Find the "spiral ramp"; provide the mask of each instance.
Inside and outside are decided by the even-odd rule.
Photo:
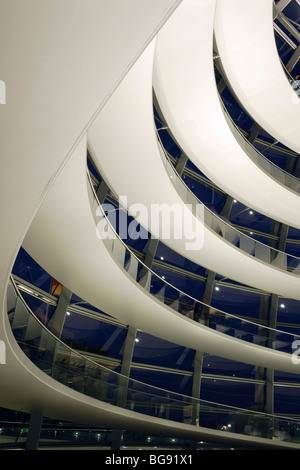
[[[161,189],[166,191],[161,196],[169,202],[183,203],[167,178],[155,135],[151,104],[153,62],[155,65],[155,37],[162,25],[181,2],[160,2],[139,8],[134,1],[122,11],[122,2],[118,2],[118,20],[123,24],[124,14],[128,19],[126,32],[115,24],[115,6],[103,16],[103,2],[90,2],[90,9],[77,1],[70,20],[67,5],[52,2],[41,8],[33,0],[32,9],[26,9],[22,2],[1,5],[3,15],[8,18],[7,25],[1,32],[1,44],[5,41],[4,60],[4,79],[7,86],[7,104],[1,117],[1,131],[3,135],[3,170],[1,174],[1,211],[2,217],[1,254],[5,268],[0,275],[3,300],[1,338],[6,344],[7,360],[1,369],[1,406],[61,419],[120,427],[183,436],[194,439],[198,436],[216,437],[245,445],[249,443],[264,447],[293,447],[293,444],[240,435],[227,435],[203,428],[147,417],[147,424],[141,414],[118,408],[85,396],[58,383],[37,369],[18,348],[8,324],[5,293],[13,262],[22,243],[28,252],[51,274],[83,298],[98,307],[143,330],[172,341],[197,349],[202,348],[234,358],[237,353],[248,362],[295,373],[290,355],[252,345],[214,332],[203,326],[183,318],[151,298],[124,273],[96,235],[95,221],[92,213],[86,177],[86,151],[88,146],[92,149],[94,158],[117,194],[135,198],[137,194],[122,186],[116,175],[116,162],[109,162],[113,148],[105,147],[107,158],[101,159],[97,140],[99,124],[110,123],[109,112],[116,106],[124,105],[124,87],[127,91],[125,105],[131,101],[146,104],[139,123],[153,124],[142,144],[154,150],[153,165],[163,185],[156,185],[156,194]],[[256,262],[252,270],[267,269],[273,285],[292,285],[291,298],[296,296],[298,278]],[[104,71],[110,70],[111,56],[107,57],[107,37],[111,38],[110,45],[119,60],[114,60],[113,74],[105,74],[106,85],[100,84]],[[141,140],[135,144],[139,154],[133,153],[131,165],[144,167],[145,160],[141,160]],[[206,6],[211,28],[216,2],[201,2],[202,14]],[[126,126],[120,127],[120,144],[134,138]],[[8,21],[15,21],[19,26],[19,37],[12,36]],[[143,191],[143,204],[151,204],[154,193]],[[148,188],[154,181],[140,180],[136,172],[137,183]],[[112,33],[120,30],[129,37],[115,37]],[[10,61],[17,54],[24,58],[22,62]],[[63,250],[63,255],[56,256],[57,243]],[[93,68],[87,84],[86,70]],[[186,1],[183,5],[197,5],[201,3]],[[31,26],[35,33],[30,36],[26,34]],[[180,252],[183,248],[175,244],[171,246]],[[98,27],[100,16],[103,22],[103,28]],[[247,260],[241,257],[240,269]],[[31,50],[30,58],[23,52]],[[99,44],[103,45],[103,51],[99,53]],[[211,235],[205,232],[204,241]],[[37,42],[38,33],[42,40]],[[141,76],[141,63],[144,72]]]

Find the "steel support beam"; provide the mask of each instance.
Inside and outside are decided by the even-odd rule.
[[[268,342],[267,347],[274,348],[275,344],[274,344],[276,337],[276,332],[274,331],[276,327],[277,319],[278,304],[279,296],[271,293],[271,302],[269,312],[269,326],[270,328],[268,338]],[[271,414],[274,413],[274,369],[266,369],[266,394],[265,409],[264,411]]]
[[[291,1],[292,0],[281,0],[276,4],[274,3],[273,15],[273,19],[277,18],[277,17],[286,7]]]
[[[283,13],[279,13],[278,17],[278,21],[283,25],[285,29],[287,29],[296,40],[298,43],[300,39],[300,33],[292,24],[289,20]],[[296,51],[297,45],[293,43],[294,45],[293,49],[295,49]]]
[[[276,334],[275,330],[277,322],[277,316],[279,296],[271,293],[269,297],[265,296],[265,295],[261,297],[261,302],[259,316],[260,320],[264,322],[268,321],[269,330],[262,327],[258,332],[259,340],[258,344],[265,347],[274,348],[275,344]],[[256,372],[256,379],[260,380],[265,379],[265,387],[261,384],[256,385],[255,392],[255,401],[257,410],[269,413],[274,413],[274,369],[266,369],[259,367]]]
[[[125,342],[123,357],[120,374],[119,383],[116,406],[125,408],[126,404],[130,371],[136,338],[137,329],[129,325],[126,337]],[[114,429],[112,433],[112,437],[111,450],[119,450],[121,446],[123,437],[123,430],[118,429]]]
[[[109,187],[108,186],[104,180],[102,180],[99,186],[96,195],[97,193],[97,197],[101,205],[102,204],[103,204],[109,191]]]
[[[72,292],[64,286],[63,286],[57,305],[56,309],[52,317],[51,322],[51,329],[52,333],[56,335],[59,339],[61,336],[66,317],[68,308],[69,307],[72,295]]]
[[[43,417],[39,414],[32,414],[30,418],[30,420],[27,438],[26,445],[26,450],[37,450],[38,448]]]
[[[286,66],[287,69],[293,69],[299,60],[300,56],[300,46],[299,44],[291,57],[287,63]]]
[[[265,409],[264,411],[269,414],[274,414],[274,370],[272,369],[267,369],[266,376],[266,400]]]
[[[261,383],[255,385],[255,403],[257,411],[265,411],[265,389],[266,385]],[[261,294],[260,301],[259,315],[259,319],[262,323],[266,323],[268,319],[269,309],[269,303],[270,295],[265,295]],[[258,345],[266,347],[267,337],[265,327],[258,328]],[[264,367],[257,367],[255,376],[256,380],[266,380],[266,371]]]
[[[260,127],[256,122],[254,122],[250,129],[250,131],[248,137],[248,141],[253,145],[259,133]]]
[[[297,178],[299,178],[300,176],[300,157],[298,154],[298,157],[297,161],[295,165],[295,170],[294,168],[293,175]]]
[[[177,162],[176,167],[175,166],[177,173],[180,175],[178,176],[182,176],[183,173],[187,162],[188,161],[188,157],[182,152]]]
[[[219,81],[217,85],[217,89],[219,94],[221,95],[224,90],[226,87],[227,86],[225,81],[222,76],[222,78]]]
[[[159,244],[159,240],[155,238],[150,238],[148,242],[148,244],[147,251],[145,256],[144,261],[145,266],[142,266],[139,273],[139,277],[141,285],[142,285],[146,282],[148,270],[147,268],[151,269],[153,264],[154,259],[156,255],[157,249]]]
[[[202,298],[203,302],[207,305],[203,305],[201,309],[201,321],[207,326],[209,326],[210,321],[209,312],[209,306],[211,302],[212,295],[214,282],[216,273],[212,272],[213,271],[208,271],[207,279],[205,289]]]
[[[192,406],[192,424],[198,426],[199,426],[200,403],[199,401],[200,395],[202,370],[204,353],[200,351],[195,351],[194,364],[194,370],[192,388],[192,396],[195,400]]]
[[[281,228],[280,233],[278,245],[278,250],[282,252],[285,252],[287,240],[288,230],[289,230],[289,226],[285,224],[281,224]]]
[[[221,216],[224,220],[229,221],[230,217],[230,215],[233,203],[234,200],[232,196],[228,195],[227,194],[226,200],[221,212]]]

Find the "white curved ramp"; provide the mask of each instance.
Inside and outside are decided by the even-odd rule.
[[[0,34],[1,79],[6,85],[6,104],[1,104],[0,121],[1,145],[0,198],[0,256],[1,260],[0,281],[0,337],[6,347],[6,364],[0,366],[0,406],[7,407],[13,403],[15,407],[31,413],[38,406],[37,393],[31,391],[40,389],[30,371],[31,365],[23,357],[11,333],[7,318],[6,301],[6,288],[13,264],[28,228],[40,204],[62,168],[80,141],[92,119],[106,101],[141,53],[181,0],[111,0],[73,0],[69,2],[58,0],[31,1],[15,0],[0,2],[1,29]],[[52,395],[42,402],[46,413],[49,408],[60,410],[58,402],[54,399],[56,383],[47,385]],[[78,408],[73,407],[74,414],[70,419],[75,419]]]
[[[221,63],[231,87],[243,106],[256,122],[272,136],[296,152],[300,154],[300,100],[292,88],[281,65],[278,51],[276,45],[273,26],[273,0],[256,0],[249,2],[245,0],[217,0],[214,32]]]
[[[108,313],[115,313],[125,321],[157,336],[163,336],[191,347],[200,347],[225,355],[227,346],[229,356],[235,357],[237,346],[240,359],[251,360],[294,371],[290,356],[273,350],[254,346],[216,332],[182,317],[148,295],[129,278],[111,256],[96,234],[94,217],[92,213],[86,181],[86,141],[84,138],[67,163],[44,200],[26,237],[25,246],[52,273],[80,295],[86,296],[96,305],[106,308]],[[9,341],[9,363],[2,370],[1,400],[7,407],[28,412],[41,413],[45,416],[83,423],[151,432],[196,439],[200,435],[210,439],[219,439],[244,444],[272,447],[274,443],[266,439],[252,437],[233,434],[226,435],[217,431],[148,416],[146,421],[143,414],[113,406],[84,395],[57,382],[36,367],[14,344],[14,339],[6,318],[7,341]],[[293,448],[295,444],[281,443],[282,447]]]
[[[153,78],[153,83],[158,102],[167,123],[177,142],[193,163],[210,179],[227,193],[253,209],[285,224],[300,228],[300,197],[273,179],[250,159],[233,135],[224,116],[216,86],[213,59],[213,34],[216,0],[185,0],[179,7],[157,36]],[[239,13],[243,7],[255,11],[254,5],[250,2],[236,0],[235,4],[239,5],[236,11],[230,11],[234,30],[238,27],[240,20]],[[244,48],[240,41],[246,39],[243,31],[239,34],[232,35],[232,40],[239,52],[240,57],[244,55]],[[292,120],[292,128],[299,136],[299,118]],[[243,83],[246,67],[240,67],[239,84]],[[257,11],[261,9],[261,5],[272,2],[257,0]],[[224,10],[233,2],[221,1],[221,5]],[[252,33],[256,35],[256,22],[251,22]],[[279,112],[272,112],[276,119],[283,119]],[[291,131],[286,124],[282,128],[288,135]],[[266,74],[267,87],[271,78],[271,74]],[[263,97],[258,97],[259,102],[264,104]],[[292,93],[287,82],[287,93]],[[223,42],[221,37],[220,42],[220,55]],[[271,100],[278,105],[273,95]],[[247,15],[241,14],[241,21]],[[263,104],[260,109],[266,109]],[[254,97],[249,97],[249,102]]]
[[[155,132],[152,105],[152,91],[153,43],[148,48],[128,74],[92,125],[88,133],[88,146],[93,159],[103,177],[116,195],[125,196],[124,204],[131,214],[136,217],[143,226],[149,228],[151,234],[158,237],[155,225],[150,215],[153,207],[163,203],[170,207],[183,207],[184,203],[167,174],[163,161],[164,157],[160,153]],[[256,259],[222,239],[207,227],[198,222],[197,229],[203,239],[203,243],[200,248],[188,250],[186,245],[189,241],[183,230],[181,238],[176,238],[173,226],[170,232],[170,237],[163,240],[169,247],[198,264],[239,282],[287,297],[300,299],[300,278]],[[145,211],[136,210],[141,204]]]
[[[297,367],[291,362],[291,354],[284,353],[252,344],[220,333],[181,315],[147,293],[145,289],[135,282],[113,257],[106,247],[104,241],[97,236],[95,220],[96,205],[92,214],[86,177],[86,140],[83,139],[80,146],[67,163],[43,202],[24,240],[24,247],[45,270],[76,294],[96,307],[117,318],[124,324],[129,324],[143,331],[171,342],[196,350],[200,350],[234,360],[238,357],[240,361],[268,367],[296,372]]]

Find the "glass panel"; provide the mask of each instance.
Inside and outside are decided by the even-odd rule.
[[[175,369],[188,370],[190,369],[194,355],[194,351],[189,349],[153,336],[143,332],[138,331],[132,360],[135,363],[145,364],[150,365]]]
[[[7,289],[7,309],[8,315],[10,315],[14,313],[15,308],[17,300],[17,296],[13,287],[9,282]]]
[[[41,333],[41,337],[40,341],[38,359],[38,367],[50,376],[52,373],[52,368],[54,363],[55,357],[56,348],[58,343],[56,338],[49,334],[48,330],[43,329]]]
[[[202,379],[202,395],[206,394],[209,400],[192,398],[187,395],[191,393],[192,378],[191,374],[166,373],[162,371],[152,371],[132,367],[131,375],[152,382],[152,385],[120,375],[87,359],[65,345],[54,336],[39,322],[26,305],[22,303],[30,319],[27,323],[29,327],[25,334],[26,341],[20,341],[21,345],[28,347],[29,355],[37,366],[57,380],[69,387],[82,393],[86,393],[100,400],[153,416],[185,423],[194,424],[228,432],[232,431],[252,435],[290,440],[294,440],[295,434],[289,431],[296,426],[300,428],[300,423],[294,420],[238,408],[229,404],[221,404],[210,401],[213,395],[220,400],[226,387],[231,392],[227,394],[236,405],[238,398],[241,404],[248,407],[253,405],[250,398],[254,396],[253,390],[249,391],[255,385],[250,383],[231,382],[206,378]],[[160,388],[164,385],[163,379],[168,390]],[[279,434],[283,427],[287,432]],[[32,320],[36,321],[38,325],[33,325]],[[22,313],[24,316],[24,309],[20,309]]]
[[[211,327],[222,333],[250,342],[271,347],[277,347],[281,350],[288,349],[294,339],[293,335],[286,336],[284,341],[278,339],[270,341],[266,341],[270,334],[273,335],[273,331],[262,325],[240,319],[223,311],[210,308],[209,313],[205,319],[206,325]],[[181,301],[185,293],[166,280],[164,274],[159,280],[162,286],[157,289],[156,274],[141,262],[139,261],[138,281],[144,286],[147,291],[154,295],[175,311],[184,313],[182,309]],[[188,316],[192,319],[198,321],[200,313],[203,309],[204,304],[195,298],[187,296],[190,312]],[[271,254],[270,247],[255,242],[255,249],[253,254],[262,260],[270,262],[270,256]],[[215,224],[215,229],[219,231],[221,235],[225,232],[226,223],[220,219],[211,217],[212,224]],[[131,251],[130,256],[135,256]],[[119,238],[117,242],[122,243]],[[126,248],[127,252],[131,250]],[[128,260],[128,256],[124,257]]]
[[[17,340],[18,341],[23,343],[25,338],[26,331],[28,320],[28,314],[27,310],[22,301],[18,298],[16,303],[15,312],[13,318],[12,325],[11,325],[14,335]]]

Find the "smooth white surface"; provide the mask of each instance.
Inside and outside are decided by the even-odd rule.
[[[8,86],[11,107],[3,110],[3,130],[7,132],[1,148],[3,156],[1,171],[1,229],[1,296],[3,300],[1,320],[1,339],[5,340],[8,364],[0,366],[0,402],[2,406],[29,412],[41,413],[46,416],[85,423],[112,426],[123,426],[127,429],[156,430],[162,429],[166,433],[183,435],[182,427],[178,423],[156,422],[152,419],[123,410],[117,409],[84,396],[56,382],[33,366],[16,345],[7,320],[4,291],[13,260],[25,233],[28,225],[43,197],[48,193],[43,203],[44,207],[50,206],[44,214],[41,208],[38,215],[46,217],[41,226],[40,238],[33,237],[33,243],[48,259],[50,264],[58,254],[58,245],[64,255],[55,269],[67,283],[82,283],[84,270],[94,274],[102,272],[101,263],[107,263],[105,274],[111,282],[103,285],[100,292],[94,290],[94,295],[104,298],[105,289],[113,288],[112,277],[117,276],[122,280],[121,289],[134,288],[135,296],[138,289],[124,276],[97,239],[100,258],[94,256],[93,246],[88,247],[81,236],[81,229],[86,223],[88,240],[95,240],[94,221],[88,206],[85,176],[85,140],[79,141],[77,131],[85,128],[90,115],[91,108],[80,109],[87,102],[94,110],[95,99],[91,91],[100,86],[97,74],[90,74],[94,84],[85,82],[81,88],[83,75],[95,59],[90,50],[91,17],[95,17],[96,30],[100,35],[99,19],[94,8],[103,6],[103,2],[85,2],[86,11],[82,9],[83,3],[73,1],[71,16],[68,9],[56,10],[63,3],[52,1],[43,4],[43,10],[39,9],[40,2],[31,1],[32,11],[27,2],[1,2],[1,12],[6,18],[5,26],[1,30],[1,39],[5,39],[5,79]],[[190,332],[194,331],[194,344],[200,330],[205,331],[204,327],[198,328],[159,305],[156,314],[163,312],[166,325],[172,323],[179,330],[183,322]],[[268,351],[272,363],[284,367],[291,362],[287,356]],[[147,309],[155,303],[141,292],[135,299],[142,300]],[[186,435],[194,436],[203,430],[195,428],[185,428]],[[242,345],[247,358],[247,348],[254,351],[251,345]],[[49,15],[57,25],[57,29],[49,24]],[[77,38],[83,49],[73,48]],[[78,253],[79,257],[74,257],[74,248],[83,248]],[[153,319],[145,316],[144,320],[146,327]],[[223,337],[218,340],[221,353],[223,345]],[[53,80],[53,74],[60,76],[62,81]],[[53,217],[54,226],[48,218],[50,213]],[[121,314],[124,305],[118,300]],[[15,34],[12,24],[18,29],[19,35]],[[160,316],[154,328],[159,329]],[[121,8],[122,24],[126,23]],[[99,279],[94,278],[94,283],[99,287]],[[130,315],[126,307],[123,317]],[[158,6],[163,3],[159,0],[155,12],[159,12]],[[70,63],[65,59],[74,54]],[[78,59],[86,59],[85,66]],[[66,33],[66,43],[61,39]],[[21,68],[13,70],[12,64]],[[46,50],[50,53],[46,61]],[[66,31],[67,22],[71,29]],[[117,85],[112,79],[111,86]],[[232,343],[236,342],[231,338],[227,338]],[[67,98],[58,106],[62,98]],[[20,89],[16,97],[18,85]]]
[[[86,142],[84,138],[59,176],[42,204],[26,238],[25,246],[44,264],[47,270],[80,295],[85,295],[96,305],[100,305],[109,313],[115,314],[123,321],[155,335],[195,349],[199,348],[219,355],[235,358],[239,354],[239,360],[252,360],[278,368],[286,368],[297,373],[297,367],[293,366],[289,355],[251,345],[216,332],[181,316],[146,294],[118,266],[96,234],[94,218],[91,211],[85,176],[86,156]],[[74,420],[74,416],[81,422],[85,422],[111,426],[115,424],[126,429],[142,430],[195,438],[198,434],[212,438],[231,439],[235,442],[244,442],[244,436],[223,435],[218,432],[167,421],[137,414],[128,410],[117,409],[111,406],[86,397],[55,382],[37,369],[19,352],[22,362],[28,369],[22,394],[24,398],[23,407],[31,407],[32,400],[35,400],[35,412],[42,408],[46,415]],[[16,387],[10,394],[5,390],[10,390],[5,381],[3,391],[6,395],[8,403],[14,404],[20,398]],[[258,445],[269,445],[268,441],[258,439]],[[21,379],[14,374],[11,380],[16,381]],[[10,368],[6,370],[9,375],[12,371]],[[24,373],[23,367],[20,372],[22,377]]]
[[[121,0],[75,0],[71,2],[62,0],[28,0],[1,1],[0,14],[2,21],[0,35],[1,78],[6,84],[6,104],[0,107],[1,157],[1,169],[0,173],[1,263],[0,285],[5,285],[14,259],[27,229],[41,200],[61,167],[75,147],[96,113],[101,108],[115,88],[173,10],[179,4],[179,0],[129,0],[125,2]]]
[[[217,0],[215,23],[215,37],[221,62],[232,89],[242,104],[255,121],[272,136],[296,152],[300,154],[300,100],[293,90],[283,70],[276,45],[273,24],[273,0],[254,0],[250,2],[246,0]]]
[[[247,155],[236,141],[227,123],[222,110],[216,85],[213,63],[213,30],[216,0],[185,0],[157,36],[153,81],[156,96],[167,123],[178,143],[194,164],[210,179],[226,192],[249,207],[285,224],[300,228],[300,197],[275,181],[260,169]],[[257,34],[257,22],[250,22],[252,35],[243,29],[243,20],[248,16],[243,10],[259,11],[271,2],[258,0],[254,3],[242,0],[235,1],[236,12],[230,8],[231,1],[220,2],[222,8],[228,15],[218,23],[224,30],[227,23],[236,50],[229,54],[231,61],[246,60],[247,50],[256,47],[252,37]],[[299,139],[299,116],[287,119],[283,117],[276,93],[271,93],[273,106],[272,113],[282,126],[282,132],[288,135],[294,130],[295,139]],[[251,95],[245,104],[248,111],[255,107],[255,99],[259,102],[261,111],[266,109],[264,95],[273,80],[271,71],[265,74],[265,82],[258,95]],[[241,88],[245,77],[249,78],[249,66],[239,63],[239,76],[235,78]],[[227,46],[227,38],[220,37],[220,55]],[[270,56],[264,50],[264,58],[267,64]],[[291,96],[292,91],[286,81],[286,90]],[[264,15],[262,20],[265,24]]]
[[[83,414],[77,402],[68,398],[73,393],[68,389],[63,394],[54,392],[61,387],[53,381],[49,383],[46,375],[36,370],[20,351],[8,325],[6,305],[6,287],[13,264],[26,232],[41,202],[67,160],[76,148],[93,118],[168,17],[181,0],[124,0],[75,0],[71,2],[59,0],[13,0],[0,1],[1,28],[0,33],[1,78],[6,84],[6,104],[0,107],[1,158],[0,181],[0,256],[1,260],[0,281],[1,315],[0,339],[5,343],[7,364],[0,366],[0,407],[11,407],[30,412],[36,407],[52,414],[68,408],[70,419],[76,419],[76,411],[82,418]],[[86,397],[80,397],[81,403]]]
[[[102,175],[117,196],[126,196],[127,208],[152,234],[156,235],[155,229],[152,229],[151,208],[154,204],[183,205],[183,201],[175,189],[166,172],[158,146],[154,126],[152,106],[152,81],[153,53],[151,45],[128,74],[92,125],[88,133],[88,142],[89,150]],[[164,241],[169,247],[198,264],[218,273],[242,283],[289,298],[300,299],[300,278],[259,261],[223,240],[207,228],[198,226],[198,231],[203,230],[203,248],[196,250],[186,250],[186,237],[177,239],[173,236]],[[213,21],[213,2],[205,2],[206,8],[200,10],[212,29]],[[133,214],[134,204],[142,204],[147,211]],[[174,14],[180,11],[181,5]]]
[[[215,331],[181,315],[157,300],[131,279],[115,260],[105,246],[104,242],[97,237],[94,217],[90,204],[85,172],[86,162],[86,143],[84,138],[80,146],[67,163],[43,202],[24,240],[24,248],[42,265],[45,270],[76,294],[96,307],[117,318],[124,324],[128,324],[157,337],[197,350],[235,360],[239,356],[239,361],[297,373],[297,367],[291,362],[291,355],[255,345]],[[97,208],[95,204],[94,215]]]

